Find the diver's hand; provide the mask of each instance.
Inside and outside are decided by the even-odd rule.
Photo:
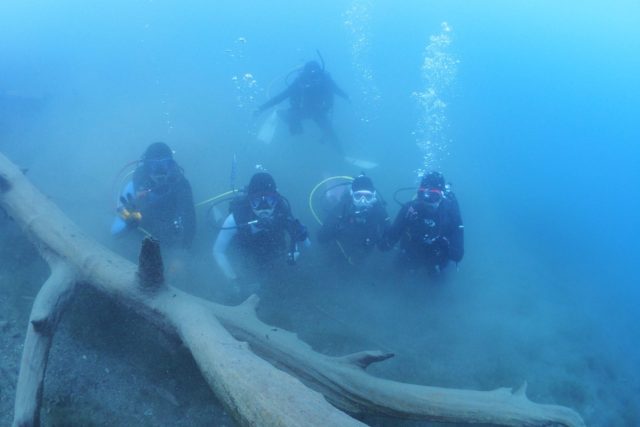
[[[434,237],[424,236],[423,241],[427,246],[434,247],[448,247],[449,245],[449,241],[446,237],[442,236],[438,236]]]
[[[300,253],[298,249],[297,248],[292,251],[290,251],[287,255],[287,264],[291,265],[295,265],[300,255]]]
[[[295,265],[300,255],[300,250],[297,241],[291,251],[287,253],[287,263],[290,265]],[[309,237],[307,236],[302,242],[305,248],[309,248],[311,245],[311,241]]]
[[[450,244],[449,240],[445,237],[443,236],[439,236],[435,239],[434,244],[441,248],[448,248]]]
[[[432,244],[433,249],[436,256],[444,259],[448,258],[449,252],[449,247],[450,243],[448,239],[442,236],[437,236],[439,237],[434,238]]]
[[[120,197],[120,201],[121,205],[118,207],[118,214],[125,223],[130,227],[136,227],[142,219],[142,216],[135,203],[135,199],[129,192],[126,196],[126,198],[123,196]]]

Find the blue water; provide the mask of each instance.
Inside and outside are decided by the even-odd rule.
[[[489,359],[505,355],[534,389],[537,380],[545,383],[536,400],[566,404],[579,410],[590,425],[640,425],[637,404],[640,392],[638,339],[640,208],[640,125],[640,2],[623,0],[610,3],[591,1],[330,1],[326,2],[252,1],[157,1],[61,2],[4,0],[0,6],[0,150],[30,170],[31,178],[93,236],[108,243],[112,178],[123,164],[138,157],[150,141],[163,140],[173,146],[193,185],[199,201],[228,189],[232,155],[238,155],[238,182],[245,182],[258,162],[273,172],[301,219],[312,224],[305,197],[316,182],[329,175],[359,173],[328,147],[317,143],[312,124],[303,137],[293,138],[281,128],[270,146],[254,141],[259,124],[251,119],[252,109],[283,87],[286,73],[320,53],[333,77],[352,97],[350,104],[337,100],[333,121],[348,154],[380,163],[370,174],[390,200],[393,189],[415,184],[417,169],[438,167],[455,186],[466,227],[466,257],[450,286],[458,290],[452,311],[487,326],[480,334],[500,341],[492,349],[465,344],[463,323],[458,350],[481,348]],[[435,52],[451,66],[425,76],[423,69],[434,35],[448,38]],[[435,89],[441,107],[429,118],[415,94]],[[420,145],[426,138],[435,141],[434,162],[425,164]],[[436,121],[442,126],[427,134],[419,129]],[[212,235],[201,235],[201,247],[206,251]],[[474,383],[461,381],[448,386],[464,387]],[[540,354],[521,356],[536,347]]]

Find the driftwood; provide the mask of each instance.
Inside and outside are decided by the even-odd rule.
[[[178,335],[190,351],[211,388],[240,425],[281,426],[354,426],[363,424],[335,408],[352,413],[378,414],[395,417],[436,421],[521,426],[544,426],[548,425],[583,426],[584,422],[575,411],[562,406],[537,404],[526,398],[524,386],[516,391],[504,388],[491,391],[458,390],[407,384],[374,377],[365,372],[367,365],[393,357],[388,353],[368,351],[340,357],[330,357],[315,352],[294,334],[265,324],[255,314],[258,297],[251,297],[240,306],[230,307],[212,303],[180,291],[164,282],[159,246],[151,240],[144,243],[138,267],[106,249],[83,234],[55,205],[36,190],[18,168],[0,153],[0,206],[25,230],[53,271],[35,301],[28,330],[16,393],[14,426],[37,425],[48,352],[58,319],[76,283],[87,284],[133,309],[164,329]]]

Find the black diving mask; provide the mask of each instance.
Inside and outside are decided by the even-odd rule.
[[[278,203],[279,198],[277,194],[273,193],[263,193],[255,195],[250,198],[250,203],[253,210],[271,209],[272,211]]]
[[[147,170],[150,175],[167,175],[175,165],[175,161],[171,158],[163,158],[159,159],[152,159],[144,160],[144,164]]]
[[[435,188],[427,188],[421,187],[418,191],[419,196],[421,196],[427,203],[434,204],[440,203],[443,198],[443,193],[441,189]]]

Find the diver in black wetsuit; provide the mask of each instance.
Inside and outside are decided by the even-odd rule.
[[[298,243],[303,242],[308,243],[307,229],[293,216],[289,205],[286,199],[278,193],[275,182],[272,176],[265,172],[259,172],[252,177],[244,195],[233,201],[230,207],[231,212],[226,219],[214,243],[213,254],[218,265],[227,278],[233,282],[237,280],[237,275],[228,259],[226,252],[232,240],[236,238],[239,244],[241,252],[252,259],[258,267],[269,267],[273,261],[286,254],[286,259],[289,264],[294,264],[299,255]],[[289,234],[289,245],[287,246],[285,234]]]
[[[191,186],[185,177],[182,169],[173,158],[173,151],[164,142],[155,142],[148,147],[139,162],[133,174],[132,180],[128,182],[122,192],[118,206],[118,215],[112,224],[111,233],[116,236],[130,229],[140,228],[144,232],[159,240],[164,247],[169,246],[187,248],[191,246],[196,230],[196,218]]]
[[[416,198],[404,205],[399,212],[393,224],[388,230],[385,236],[386,244],[390,247],[400,240],[401,254],[399,261],[401,268],[412,270],[421,267],[426,267],[429,275],[438,275],[447,265],[450,261],[457,262],[461,261],[464,253],[464,229],[456,197],[446,184],[443,175],[437,172],[429,172],[422,177]]]
[[[361,174],[352,181],[350,191],[346,192],[324,221],[322,227],[318,233],[318,242],[325,243],[335,239],[338,243],[341,251],[349,264],[360,265],[376,246],[380,249],[387,249],[382,238],[390,224],[390,220],[383,202],[375,189],[370,178]]]
[[[303,132],[302,121],[306,119],[314,120],[323,133],[322,139],[330,141],[337,145],[337,138],[328,116],[333,106],[335,94],[349,101],[348,95],[338,87],[329,74],[315,60],[306,63],[301,72],[286,89],[263,104],[253,114],[257,115],[289,98],[290,108],[280,112],[280,116],[288,125],[291,134],[299,134]]]

